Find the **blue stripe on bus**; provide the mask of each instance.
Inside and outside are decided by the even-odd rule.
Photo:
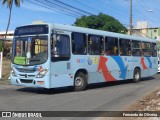
[[[121,73],[119,77],[123,79],[125,79],[128,66],[125,66],[121,57],[119,56],[112,56],[112,57],[116,62],[118,65],[120,69]]]

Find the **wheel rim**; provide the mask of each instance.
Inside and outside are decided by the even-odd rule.
[[[76,87],[80,87],[83,86],[84,82],[83,78],[79,77],[76,77],[75,81],[75,85]]]
[[[140,77],[140,75],[138,71],[135,75],[135,79],[138,80]]]

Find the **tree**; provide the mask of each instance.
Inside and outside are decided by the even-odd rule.
[[[110,16],[106,15],[102,13],[101,13],[98,15],[84,16],[80,18],[76,19],[75,23],[73,24],[76,26],[84,27],[89,28],[101,30],[114,32],[121,33],[126,33],[127,31],[127,29],[116,19]]]
[[[13,2],[14,1],[16,7],[20,7],[20,0],[3,0],[2,4],[5,5],[3,4],[7,4],[7,6],[9,9],[9,15],[8,22],[5,35],[4,42],[6,39],[7,35],[10,23],[12,10]],[[23,0],[22,1],[23,3]]]

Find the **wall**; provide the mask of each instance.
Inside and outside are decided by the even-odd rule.
[[[148,34],[149,38],[156,39],[158,38],[156,37],[160,35],[160,28],[149,28],[148,30]]]

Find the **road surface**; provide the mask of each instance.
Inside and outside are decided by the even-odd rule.
[[[129,81],[115,82],[114,83],[100,84],[90,85],[86,91],[76,92],[71,91],[71,89],[65,88],[64,88],[49,90],[33,88],[22,87],[10,85],[0,85],[0,111],[54,111],[121,111],[127,107],[132,104],[137,100],[148,94],[148,93],[152,91],[156,88],[160,86],[160,74],[157,74],[157,75],[143,79],[141,82],[137,83],[133,83]]]

